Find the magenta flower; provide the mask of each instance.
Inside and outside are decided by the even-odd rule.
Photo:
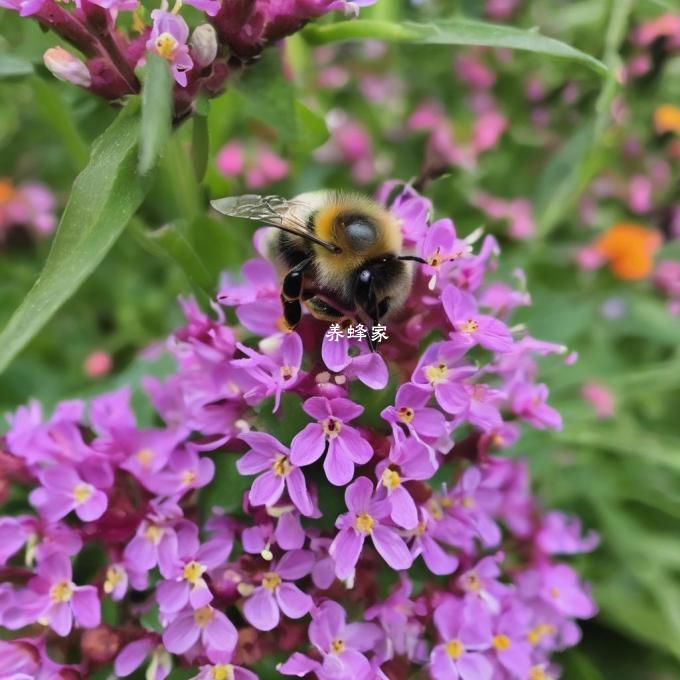
[[[431,344],[422,356],[412,376],[413,382],[433,393],[440,407],[448,413],[459,414],[469,407],[470,400],[462,380],[473,375],[477,372],[473,367],[464,365],[459,367],[458,362],[467,350],[467,346],[463,346],[458,342],[449,341]]]
[[[452,221],[447,219],[443,219],[435,222],[426,230],[418,245],[418,255],[426,261],[427,265],[424,270],[425,274],[431,277],[428,286],[429,290],[434,290],[437,279],[450,263],[460,258],[469,256],[472,252],[472,246],[465,241],[457,238],[455,227]]]
[[[520,680],[529,677],[533,651],[531,645],[527,640],[528,626],[528,611],[521,610],[516,606],[500,614],[493,622],[490,654],[496,663],[499,671],[503,670],[510,674],[511,678]]]
[[[194,450],[187,448],[178,448],[171,454],[167,465],[164,469],[154,475],[150,475],[144,486],[158,495],[180,497],[186,493],[205,486],[213,479],[215,467],[213,461],[205,457],[201,458]]]
[[[106,494],[83,480],[73,468],[66,466],[52,466],[41,472],[39,476],[42,486],[32,492],[29,497],[30,501],[48,521],[56,521],[64,517],[73,510],[82,521],[93,521],[101,517],[106,510],[108,502]]]
[[[464,604],[451,598],[438,606],[434,613],[434,620],[442,643],[433,648],[430,659],[430,673],[434,680],[491,680],[493,669],[488,659],[480,652],[491,647],[491,631],[490,618],[481,607],[471,602]]]
[[[455,555],[447,552],[440,546],[438,541],[437,520],[425,511],[421,510],[419,523],[413,532],[413,541],[410,548],[413,559],[421,555],[427,567],[435,575],[445,575],[453,573],[458,568],[459,560]],[[443,515],[438,508],[439,518]]]
[[[409,433],[416,436],[424,441],[431,443],[446,434],[447,430],[446,420],[442,413],[436,409],[427,406],[432,393],[426,388],[412,383],[406,383],[399,388],[396,394],[395,405],[388,407],[382,411],[381,416],[392,424],[394,437],[398,431],[405,428]]]
[[[40,560],[35,577],[29,583],[27,588],[16,593],[12,603],[5,611],[3,617],[3,625],[10,629],[14,630],[35,622],[43,622],[60,636],[65,637],[71,632],[74,618],[77,624],[85,628],[93,628],[100,624],[100,605],[95,587],[90,585],[78,586],[72,581],[72,569],[70,560],[64,554],[54,553]]]
[[[258,403],[268,396],[275,395],[274,412],[278,410],[282,393],[295,387],[302,377],[301,366],[303,351],[302,342],[299,335],[293,332],[285,335],[273,355],[259,353],[239,343],[238,348],[249,358],[233,360],[232,365],[244,368],[248,374],[256,383],[255,387],[246,392],[244,396],[248,403]]]
[[[22,548],[28,539],[29,533],[21,522],[17,518],[6,516],[8,517],[0,517],[0,566],[4,566],[8,559]]]
[[[213,664],[200,666],[200,671],[197,675],[191,676],[191,680],[258,680],[258,676],[254,673],[240,666],[236,666],[230,663],[217,663]]]
[[[184,88],[187,84],[187,71],[192,70],[193,62],[189,54],[189,49],[187,43],[189,36],[189,27],[181,16],[159,9],[151,11],[151,17],[153,21],[153,26],[146,45],[147,49],[154,52],[169,62],[176,82]]]
[[[317,460],[325,453],[324,470],[329,481],[336,486],[346,485],[353,477],[355,464],[364,464],[371,458],[373,451],[369,443],[361,437],[358,431],[347,423],[362,414],[364,409],[350,400],[342,398],[328,399],[324,397],[311,397],[304,402],[303,410],[319,422],[309,424],[291,441],[291,463],[300,466],[309,465]]]
[[[151,659],[149,670],[153,669],[156,673],[152,676],[154,680],[165,680],[172,670],[171,660],[157,636],[148,635],[127,644],[118,654],[114,663],[115,674],[119,677],[126,677],[136,671],[150,655]]]
[[[224,652],[231,653],[235,648],[237,640],[237,630],[225,614],[209,605],[205,605],[197,609],[189,608],[180,611],[164,631],[162,639],[167,650],[175,654],[183,654],[193,647],[199,640],[207,652]]]
[[[537,429],[548,429],[558,430],[562,429],[562,419],[560,413],[546,403],[548,395],[548,387],[543,384],[519,383],[513,387],[511,392],[512,408],[517,415],[528,422]]]
[[[360,477],[345,489],[345,499],[349,512],[340,516],[336,522],[336,527],[340,530],[330,546],[329,553],[335,559],[337,577],[343,580],[351,575],[358,560],[366,537],[370,536],[376,549],[390,567],[396,570],[408,569],[413,560],[404,541],[393,527],[385,523],[390,514],[390,503],[386,500],[375,500],[373,493],[373,485],[367,477]]]
[[[591,598],[584,590],[579,581],[577,573],[569,566],[565,564],[543,565],[539,573],[541,578],[539,595],[544,601],[563,615],[581,618],[590,618],[596,613],[597,609]]]
[[[305,478],[301,470],[290,462],[290,451],[273,437],[265,433],[253,432],[240,434],[241,439],[251,446],[251,450],[237,461],[237,468],[240,474],[247,475],[263,473],[255,479],[249,492],[249,501],[254,505],[262,505],[271,506],[277,503],[281,497],[285,487],[292,502],[303,515],[310,516],[314,513],[314,506],[307,490]]]
[[[508,352],[512,347],[512,338],[509,330],[505,324],[492,316],[479,314],[476,301],[472,295],[459,289],[453,285],[447,285],[442,294],[442,300],[444,311],[456,332],[451,337],[471,345],[478,344],[487,349],[496,352]]]
[[[259,630],[266,631],[274,629],[279,623],[281,611],[289,618],[298,619],[308,613],[313,605],[312,598],[300,590],[292,581],[299,580],[310,573],[314,562],[313,552],[303,550],[294,550],[287,553],[277,562],[272,563],[269,571],[263,575],[261,585],[256,588],[244,603],[244,614],[249,623]]]
[[[501,601],[508,592],[510,587],[497,580],[501,575],[500,565],[504,558],[504,554],[501,552],[482,558],[473,568],[466,571],[458,578],[457,585],[465,592],[479,599],[493,614],[498,614],[501,608]]]
[[[213,597],[203,576],[207,571],[225,563],[233,547],[233,541],[216,538],[212,539],[201,545],[199,544],[198,529],[195,525],[188,525],[178,532],[178,559],[171,571],[164,574],[166,580],[160,582],[157,587],[157,600],[162,612],[171,614],[185,608],[189,604],[194,609],[198,609],[210,603]]]
[[[322,344],[322,358],[328,369],[342,374],[348,379],[357,378],[364,384],[373,389],[383,389],[387,384],[389,375],[385,361],[379,353],[370,351],[365,340],[351,338],[346,335],[332,341],[329,336],[325,334]]]
[[[596,532],[591,530],[585,536],[581,536],[582,528],[580,519],[574,517],[570,517],[559,511],[553,511],[546,514],[536,537],[536,544],[547,554],[574,554],[590,552],[598,546],[600,538]]]
[[[285,663],[278,665],[277,670],[284,675],[303,676],[313,671],[322,680],[340,679],[345,680],[371,677],[371,667],[363,653],[373,649],[382,637],[381,629],[374,624],[364,623],[346,623],[346,611],[337,603],[332,601],[324,601],[314,614],[309,629],[309,639],[324,658],[321,663],[296,652]]]

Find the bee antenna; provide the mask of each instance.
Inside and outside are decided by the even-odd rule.
[[[410,255],[404,255],[402,256],[398,256],[397,258],[398,260],[407,261],[412,261],[416,262],[420,264],[428,264],[428,262],[424,259],[418,256]]]

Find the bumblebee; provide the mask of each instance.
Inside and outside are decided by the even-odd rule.
[[[227,216],[246,218],[277,228],[267,240],[267,254],[282,275],[281,297],[283,305],[285,325],[292,331],[301,320],[303,303],[315,318],[335,323],[358,320],[370,328],[383,322],[403,305],[411,289],[413,273],[411,261],[424,262],[421,258],[410,255],[401,255],[402,235],[398,222],[390,212],[370,199],[360,195],[330,191],[316,191],[302,194],[290,200],[275,196],[246,195],[215,200],[211,204],[219,212]]]

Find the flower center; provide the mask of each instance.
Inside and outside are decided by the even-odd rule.
[[[76,502],[80,504],[85,502],[92,496],[93,490],[90,484],[80,483],[74,487],[73,492],[73,496]]]
[[[441,251],[440,247],[437,247],[434,253],[429,257],[427,261],[429,265],[433,267],[437,267],[441,264],[442,260],[440,256]]]
[[[282,580],[280,576],[275,572],[268,572],[263,575],[262,581],[262,585],[267,589],[273,592],[281,584]]]
[[[471,592],[479,592],[481,589],[481,581],[478,576],[476,572],[468,572],[461,577],[461,584],[464,590]]]
[[[527,638],[530,643],[535,646],[540,642],[543,637],[547,635],[551,635],[555,633],[555,627],[551,624],[539,623],[527,633]]]
[[[389,468],[387,468],[382,472],[381,480],[384,486],[389,490],[393,490],[400,486],[401,481],[400,476],[396,471]]]
[[[194,620],[196,624],[200,628],[205,628],[209,624],[212,619],[214,615],[214,611],[212,607],[207,605],[198,609],[194,613]]]
[[[179,42],[168,32],[165,32],[158,36],[155,42],[155,46],[158,54],[163,58],[169,61],[173,60],[174,53]]]
[[[558,599],[560,595],[560,590],[556,587],[552,587],[549,592],[551,597],[554,599]]]
[[[157,545],[160,541],[163,534],[163,529],[155,525],[149,525],[146,529],[144,533],[145,538],[151,542]]]
[[[463,507],[467,509],[472,509],[476,506],[476,502],[474,498],[470,496],[464,496],[461,500],[460,502],[462,506]]]
[[[334,639],[331,643],[331,649],[334,653],[339,654],[345,651],[346,646],[344,640],[340,639]]]
[[[229,664],[218,664],[212,667],[211,675],[213,680],[233,680],[234,674],[233,665]]]
[[[423,521],[421,521],[417,526],[414,531],[416,536],[422,536],[426,531],[427,524]]]
[[[433,387],[445,381],[448,375],[449,370],[445,363],[440,363],[437,365],[430,365],[425,368],[425,374],[427,379]]]
[[[120,565],[111,565],[106,572],[106,580],[104,584],[104,591],[110,594],[120,582],[124,579],[126,572]]]
[[[143,448],[136,453],[136,458],[142,467],[149,467],[154,457],[154,453],[152,449],[148,448]]]
[[[322,425],[323,429],[325,435],[331,438],[334,438],[338,436],[342,429],[342,422],[331,417],[323,421]]]
[[[287,456],[283,454],[278,454],[275,459],[272,465],[272,469],[275,475],[281,477],[285,477],[291,472],[292,468]]]
[[[479,330],[479,323],[472,319],[467,319],[460,327],[460,331],[465,334],[469,335],[474,333]]]
[[[193,560],[186,564],[183,570],[183,578],[194,586],[198,583],[206,569],[202,564]]]
[[[66,580],[61,580],[53,585],[50,590],[49,593],[52,602],[57,603],[65,603],[71,600],[73,593],[73,587],[72,583]]]
[[[197,478],[197,474],[194,470],[186,469],[181,474],[181,481],[182,485],[187,486],[192,486],[196,482]]]
[[[446,644],[446,652],[452,659],[456,660],[460,658],[463,654],[465,650],[463,643],[459,639],[455,639],[450,641]]]
[[[529,672],[529,680],[549,680],[549,676],[545,672],[541,666],[533,666]]]
[[[508,636],[501,634],[494,636],[492,640],[493,647],[498,651],[505,651],[510,648],[511,644],[511,640]]]
[[[294,377],[297,373],[298,368],[291,366],[282,366],[280,369],[280,375],[283,380],[288,380]]]
[[[415,414],[413,409],[409,407],[402,407],[398,410],[397,415],[398,419],[403,423],[407,424],[411,423],[413,419]]]
[[[364,534],[368,534],[371,532],[374,521],[372,517],[368,513],[362,512],[357,515],[355,522],[355,526],[358,531]]]
[[[428,500],[427,508],[429,513],[432,518],[437,521],[443,519],[443,512],[440,505],[433,499]]]

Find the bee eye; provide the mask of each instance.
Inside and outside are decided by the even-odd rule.
[[[345,226],[345,233],[346,239],[349,245],[353,250],[358,251],[366,250],[376,242],[377,236],[375,225],[370,220],[359,218],[354,218]]]

